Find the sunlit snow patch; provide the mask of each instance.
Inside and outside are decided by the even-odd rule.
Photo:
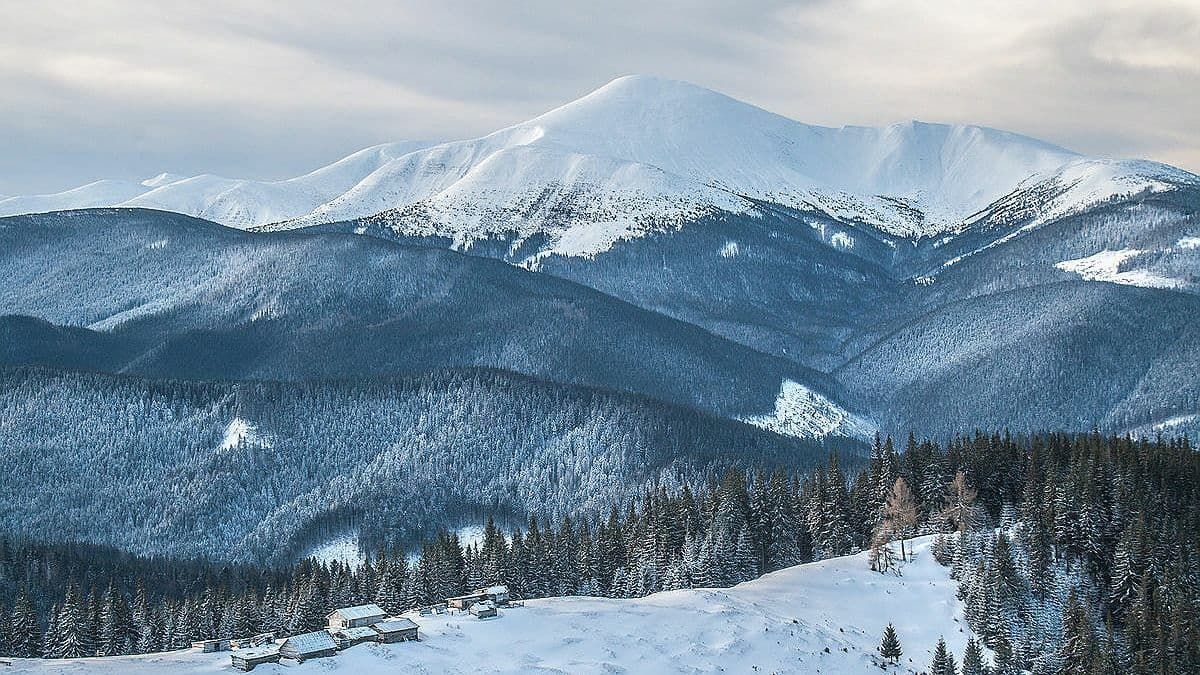
[[[803,438],[819,438],[834,434],[866,439],[873,435],[875,429],[869,422],[851,413],[824,396],[799,383],[785,379],[775,402],[775,409],[771,414],[742,418],[744,422],[781,434]]]
[[[1055,267],[1061,270],[1077,274],[1085,280],[1099,281],[1154,288],[1175,288],[1181,284],[1178,280],[1159,276],[1144,270],[1120,270],[1121,264],[1144,252],[1137,249],[1108,250],[1106,249],[1090,256],[1056,263]]]
[[[726,241],[718,253],[725,258],[732,258],[739,255],[739,246],[737,242],[733,241]]]
[[[226,428],[222,442],[218,448],[223,451],[242,446],[272,447],[269,441],[260,435],[257,426],[239,417],[235,417]]]

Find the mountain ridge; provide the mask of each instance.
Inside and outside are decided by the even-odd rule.
[[[407,236],[446,236],[462,244],[514,230],[522,241],[536,236],[546,239],[533,254],[596,255],[621,240],[679,227],[714,211],[756,214],[755,200],[819,211],[841,221],[862,221],[893,237],[908,239],[954,234],[1001,200],[1035,189],[1073,164],[1117,167],[1109,177],[1094,175],[1092,189],[1056,195],[1063,213],[1114,195],[1135,193],[1148,185],[1200,184],[1198,176],[1149,161],[1099,160],[1027,136],[986,127],[909,121],[881,127],[808,125],[693,84],[642,75],[620,77],[594,91],[533,118],[474,139],[437,144],[413,141],[372,147],[292,180],[265,182],[198,176],[152,185],[94,184],[60,194],[0,199],[0,215],[80,207],[137,206],[176,211],[233,226],[280,229],[373,217]]]

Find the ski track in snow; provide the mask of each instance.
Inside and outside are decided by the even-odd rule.
[[[480,621],[466,615],[410,616],[421,625],[421,642],[386,645],[358,645],[331,658],[256,667],[255,674],[378,675],[397,672],[434,673],[695,673],[715,671],[847,675],[875,672],[919,672],[927,667],[939,636],[960,657],[969,634],[948,570],[935,563],[929,550],[931,537],[915,540],[916,559],[903,567],[902,576],[869,572],[866,553],[786,569],[729,589],[700,589],[663,592],[641,599],[558,598],[528,601],[524,607],[505,608],[499,618]],[[16,660],[6,672],[75,675],[211,674],[231,672],[229,652],[204,654],[194,650],[151,655],[67,660]],[[894,623],[904,651],[900,669],[879,670],[875,664],[876,648],[886,623]]]

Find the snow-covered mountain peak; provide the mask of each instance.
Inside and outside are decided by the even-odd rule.
[[[186,179],[188,176],[166,172],[164,172],[150,178],[141,181],[140,185],[150,188],[155,188]]]
[[[528,261],[532,266],[543,255],[596,255],[620,240],[677,227],[716,211],[756,214],[762,201],[872,225],[893,236],[915,238],[955,233],[992,216],[1037,211],[1047,214],[1071,213],[1118,194],[1136,193],[1150,181],[1164,189],[1191,180],[1185,172],[1148,162],[1111,165],[1033,138],[985,127],[912,121],[877,127],[856,126],[828,127],[806,124],[691,83],[645,75],[630,75],[616,79],[565,105],[479,138],[438,144],[415,142],[376,145],[295,179],[267,182],[204,176],[188,178],[165,174],[139,184],[110,182],[58,194],[0,200],[0,215],[85,206],[138,206],[186,213],[237,227],[289,228],[372,217],[402,234],[443,236],[465,247],[477,239],[501,236],[544,241]]]

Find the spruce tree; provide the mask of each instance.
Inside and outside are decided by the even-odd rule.
[[[929,669],[929,675],[957,675],[957,670],[953,656],[949,651],[944,640],[945,639],[939,638]]]
[[[42,655],[42,639],[35,610],[26,589],[22,589],[13,607],[9,629],[9,639],[11,654],[17,657],[34,658]]]
[[[973,637],[968,639],[968,641],[963,655],[961,669],[961,675],[988,675],[988,670],[984,662],[982,651]]]
[[[886,662],[897,663],[903,652],[901,645],[893,625],[890,622],[885,628],[878,650],[880,655]]]

